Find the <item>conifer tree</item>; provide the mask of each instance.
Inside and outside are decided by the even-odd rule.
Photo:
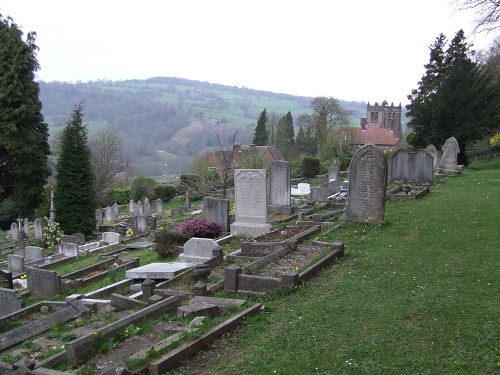
[[[286,115],[282,116],[278,124],[277,146],[287,160],[289,156],[290,150],[294,144],[294,135],[293,120],[290,110]]]
[[[266,126],[268,118],[267,117],[267,113],[265,108],[261,113],[256,126],[255,133],[253,140],[253,144],[260,146],[263,146],[268,145],[268,138]]]
[[[42,105],[39,99],[39,85],[34,80],[39,67],[36,55],[38,48],[35,44],[36,33],[28,33],[25,42],[23,38],[23,33],[10,17],[4,19],[0,13],[0,169],[0,203],[11,197],[20,215],[32,215],[34,211],[43,200],[44,186],[47,178],[50,174],[48,159],[50,152],[48,141],[48,126],[44,121],[41,111]]]
[[[93,187],[93,176],[91,164],[91,156],[87,140],[87,127],[82,123],[83,115],[83,108],[81,102],[73,111],[71,117],[63,131],[61,139],[61,149],[57,166],[57,183],[54,196],[55,218],[60,224],[62,231],[68,234],[80,232],[88,236],[95,228],[95,217],[96,199]]]
[[[444,52],[446,38],[441,34],[431,48],[430,61],[426,66],[426,73],[419,83],[419,88],[413,90],[408,97],[410,103],[407,107],[408,111],[407,116],[411,118],[408,124],[415,134],[413,145],[424,148],[431,143],[440,148],[449,137],[456,137],[461,151],[457,160],[459,164],[467,164],[465,150],[467,146],[487,135],[497,126],[500,120],[500,116],[497,110],[500,99],[500,93],[489,70],[482,67],[471,59],[473,53],[466,41],[463,31],[459,30]]]

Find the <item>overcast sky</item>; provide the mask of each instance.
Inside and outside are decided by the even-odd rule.
[[[441,32],[450,40],[461,27],[475,49],[486,49],[494,38],[492,34],[472,35],[473,14],[455,10],[450,0],[251,0],[148,0],[138,1],[92,0],[80,1],[58,0],[1,0],[0,12],[4,17],[11,16],[24,32],[35,31],[37,35],[38,59],[41,66],[38,76],[40,80],[74,82],[104,79],[111,80],[142,79],[160,76],[177,77],[303,96],[330,96],[344,100],[407,103],[407,97],[425,72],[424,66],[429,60],[429,47]]]

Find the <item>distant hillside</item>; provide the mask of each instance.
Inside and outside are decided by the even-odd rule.
[[[114,126],[122,132],[125,140],[125,150],[134,159],[136,167],[135,173],[145,175],[173,174],[186,171],[192,157],[203,151],[217,146],[217,140],[214,133],[215,126],[223,139],[228,139],[237,130],[240,143],[251,142],[258,117],[264,108],[270,113],[286,114],[289,110],[294,119],[305,113],[311,113],[310,103],[313,98],[303,97],[178,78],[157,77],[143,80],[80,82],[74,84],[62,82],[40,82],[40,96],[43,106],[42,113],[49,124],[51,136],[62,129],[75,105],[83,101],[85,109],[84,114],[90,133],[107,124]],[[366,102],[347,102],[339,99],[343,107],[352,111],[352,125],[359,125],[359,118],[366,115]]]

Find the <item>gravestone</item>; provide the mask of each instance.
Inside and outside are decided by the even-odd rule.
[[[20,274],[25,272],[25,265],[24,256],[22,256],[14,254],[9,254],[8,257],[8,270],[14,274]]]
[[[437,169],[440,163],[441,158],[441,154],[434,145],[430,144],[432,145],[427,146],[427,147],[425,150],[434,158],[433,163],[433,169]]]
[[[73,235],[62,235],[61,238],[61,242],[76,243],[77,243],[76,237]]]
[[[43,238],[43,232],[42,223],[42,219],[38,218],[37,217],[34,221],[34,236],[36,240],[42,240]]]
[[[99,232],[110,232],[114,231],[114,228],[116,227],[109,225],[102,225],[98,227]]]
[[[357,151],[350,162],[349,171],[349,187],[347,203],[342,219],[352,221],[361,222],[378,223],[383,222],[384,218],[385,204],[385,195],[387,187],[387,162],[385,156],[379,148],[371,144],[367,144]]]
[[[101,209],[96,209],[96,226],[98,227],[102,225],[103,225],[104,221],[103,220],[103,213]]]
[[[235,200],[236,204],[235,221],[230,227],[230,233],[236,236],[241,235],[247,238],[257,237],[260,235],[270,232],[272,227],[268,222],[267,180],[266,169],[236,169],[234,174],[235,186]]]
[[[128,205],[128,211],[131,215],[132,214],[134,213],[134,209],[135,203],[133,199],[130,199]]]
[[[181,209],[179,208],[172,208],[171,211],[171,216],[178,216],[182,214],[183,213]]]
[[[11,272],[7,270],[0,270],[0,288],[12,289],[13,287],[13,279],[12,272]]]
[[[141,235],[147,232],[147,224],[146,217],[144,216],[136,216],[135,220],[135,224],[134,233]]]
[[[433,158],[426,150],[419,150],[416,152],[410,152],[404,149],[399,149],[393,156],[391,160],[391,181],[403,183],[410,182],[420,184],[431,184],[433,175]]]
[[[143,204],[141,200],[138,200],[137,205],[138,214],[136,215],[141,216],[145,215],[144,214],[143,208]]]
[[[109,244],[116,244],[121,242],[121,238],[120,234],[113,232],[103,232],[102,235],[102,241],[103,241]]]
[[[440,164],[439,168],[440,172],[450,172],[455,173],[460,171],[457,164],[457,156],[460,151],[458,142],[454,137],[450,137],[445,143],[442,148],[442,155]]]
[[[221,228],[222,232],[226,233],[229,232],[229,199],[221,199],[208,197],[204,197],[203,202],[202,215],[203,219],[218,224]]]
[[[334,167],[330,167],[329,169],[328,167],[328,181],[338,181],[338,168]]]
[[[117,202],[115,200],[115,202],[112,206],[114,213],[114,219],[112,220],[115,220],[119,213],[119,206]]]
[[[24,235],[25,233],[28,238],[30,236],[29,221],[26,217],[23,221],[23,229]]]
[[[199,238],[193,237],[188,240],[183,246],[184,250],[183,254],[180,254],[178,258],[179,262],[204,263],[211,259],[214,255],[214,253],[220,253],[222,250],[220,246],[212,239],[203,238]]]
[[[143,210],[144,216],[151,216],[151,206],[148,198],[145,198],[143,206]]]
[[[133,211],[132,213],[134,217],[139,215],[139,205],[138,207],[137,203],[134,203],[133,207]]]
[[[156,226],[157,218],[153,216],[147,216],[146,219],[146,223],[148,230],[156,230]]]
[[[19,229],[18,224],[14,222],[14,223],[11,224],[10,234],[11,236],[11,240],[15,242],[18,241],[19,241],[20,236],[19,235]]]
[[[329,197],[330,189],[321,187],[317,187],[315,188],[311,188],[311,199],[315,201],[322,202],[327,202]]]
[[[75,233],[71,235],[75,237],[75,243],[80,245],[85,243],[85,235],[82,233]]]
[[[59,253],[61,253],[66,257],[74,257],[72,256],[78,257],[79,255],[79,245],[75,243],[63,242],[62,241],[59,245]]]
[[[2,317],[13,313],[23,308],[23,299],[18,291],[13,289],[0,287],[0,317]]]
[[[114,227],[114,232],[119,233],[121,237],[125,237],[126,235],[127,228],[125,224],[116,224]]]
[[[146,265],[132,269],[126,271],[125,277],[129,279],[140,279],[165,280],[170,279],[179,274],[191,268],[196,264],[193,263],[175,262],[168,263],[165,262],[161,263],[150,263]]]
[[[156,205],[156,210],[157,216],[159,216],[163,215],[164,212],[163,207],[163,203],[161,199],[156,199],[155,203]]]
[[[105,216],[104,214],[104,220],[107,222],[111,221],[111,209],[108,205],[105,209],[104,207]]]
[[[283,161],[277,161],[270,162],[269,193],[269,205],[286,206],[291,206],[291,172],[290,163]]]
[[[298,183],[298,189],[300,193],[300,195],[307,195],[311,193],[310,183]]]
[[[25,261],[26,263],[37,260],[41,259],[43,256],[43,248],[34,246],[27,246],[25,249]]]
[[[31,267],[26,267],[27,285],[28,289],[33,297],[53,297],[59,294],[61,290],[61,284],[60,280],[61,278],[55,271],[45,270],[37,268]]]

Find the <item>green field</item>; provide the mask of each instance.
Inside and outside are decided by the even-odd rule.
[[[386,221],[378,225],[347,222],[335,231],[323,230],[323,240],[345,242],[346,257],[291,293],[277,292],[266,298],[263,313],[247,320],[241,329],[218,342],[209,352],[172,373],[179,374],[455,374],[491,374],[500,372],[500,157],[492,161],[474,163],[459,176],[435,182],[430,194],[419,200],[391,201],[386,205]]]

